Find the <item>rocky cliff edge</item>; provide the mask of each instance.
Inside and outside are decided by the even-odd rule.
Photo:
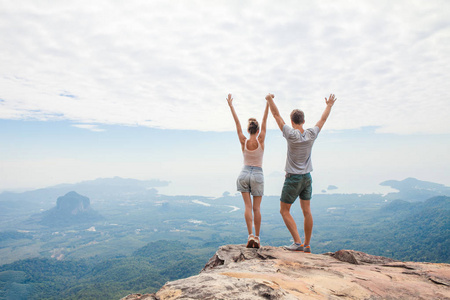
[[[450,299],[450,264],[407,262],[403,262],[350,250],[341,250],[334,253],[318,254],[308,254],[301,252],[291,252],[281,248],[266,246],[259,249],[248,249],[241,245],[227,245],[219,248],[215,255],[211,258],[199,275],[167,283],[155,294],[137,294],[129,295],[121,300],[161,300],[186,299],[324,299]]]

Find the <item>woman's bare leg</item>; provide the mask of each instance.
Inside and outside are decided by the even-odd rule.
[[[250,193],[246,192],[242,192],[242,196],[244,201],[245,206],[245,210],[244,215],[249,235],[252,234],[253,220],[252,213],[252,203]]]
[[[260,204],[261,206],[262,196],[253,196],[253,211],[254,221],[255,231],[255,235],[258,236],[260,235],[261,219]]]

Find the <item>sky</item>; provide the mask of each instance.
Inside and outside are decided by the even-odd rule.
[[[324,98],[333,93],[339,98],[313,149],[314,191],[323,192],[330,184],[339,187],[332,192],[386,192],[387,188],[378,185],[381,181],[411,177],[450,185],[450,134],[448,88],[450,79],[450,1],[151,1],[0,1],[0,187],[0,191],[43,187],[61,183],[73,183],[100,177],[155,178],[172,181],[169,186],[159,190],[166,194],[195,194],[217,196],[225,191],[236,192],[235,180],[242,165],[242,158],[233,120],[225,99],[228,93],[232,93],[235,108],[243,125],[249,116],[261,119],[265,104],[264,96],[269,92],[275,94],[275,102],[286,122],[292,109],[299,108],[305,111],[307,128],[315,125],[325,107]],[[266,194],[277,195],[281,189],[286,151],[286,144],[273,119],[269,116],[264,165],[266,180]]]

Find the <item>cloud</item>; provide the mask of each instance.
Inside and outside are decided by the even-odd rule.
[[[277,94],[275,99],[285,119],[294,107],[305,109],[307,125],[314,125],[324,108],[323,98],[333,92],[338,99],[326,129],[349,129],[378,125],[380,132],[407,133],[450,133],[447,118],[449,113],[445,89],[450,81],[450,23],[447,18],[450,5],[448,1],[419,1],[416,6],[407,1],[360,1],[356,3],[345,1],[322,1],[318,2],[296,1],[225,1],[168,1],[86,2],[25,2],[3,1],[0,16],[0,33],[2,45],[0,49],[0,119],[69,120],[82,123],[137,125],[161,128],[223,131],[235,129],[225,99],[228,92],[233,93],[236,110],[241,118],[260,117],[264,109],[264,96],[269,91]],[[275,122],[269,122],[269,127],[276,128]]]
[[[97,125],[87,124],[74,124],[73,127],[81,128],[82,129],[86,129],[95,132],[102,132],[106,130],[99,128],[98,127]]]
[[[66,91],[65,91],[61,93],[60,92],[59,96],[64,97],[76,99],[78,97],[76,96],[71,94]]]

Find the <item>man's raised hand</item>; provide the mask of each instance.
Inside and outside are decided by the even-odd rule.
[[[329,98],[327,99],[325,96],[325,101],[327,106],[333,106],[335,102],[337,99],[334,94],[330,94]]]

